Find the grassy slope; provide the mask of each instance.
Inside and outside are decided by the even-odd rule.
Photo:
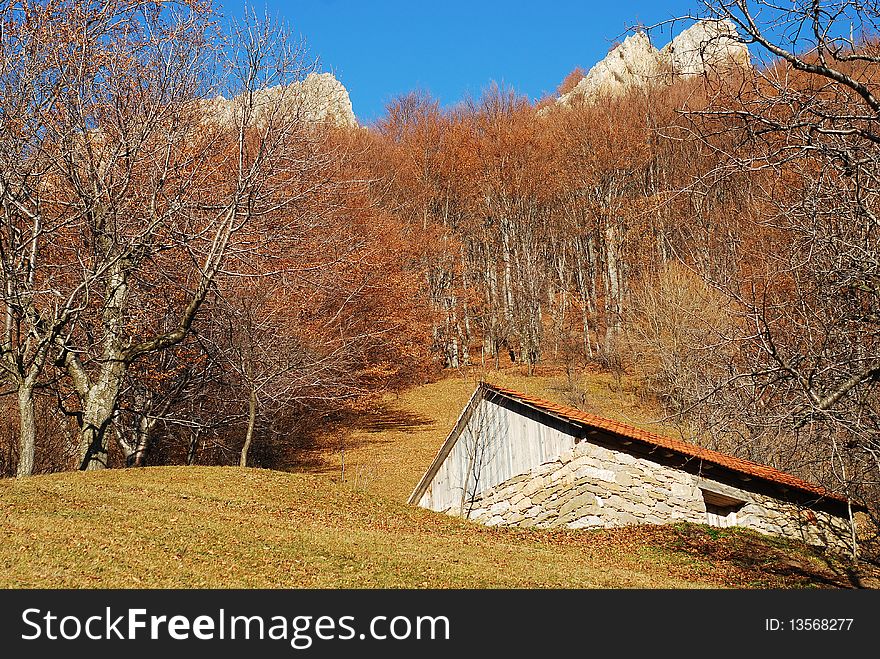
[[[362,418],[361,428],[347,441],[346,478],[342,481],[340,453],[329,454],[326,469],[296,474],[253,469],[181,467],[59,475],[0,481],[0,587],[496,587],[653,588],[734,587],[778,588],[846,585],[842,569],[806,548],[739,530],[715,530],[700,526],[644,527],[603,531],[550,531],[488,528],[408,506],[403,502],[435,453],[474,386],[472,379],[449,379],[411,391]],[[611,392],[602,377],[593,377],[587,387],[589,409],[635,422],[641,418],[630,396]],[[553,377],[525,379],[511,374],[496,376],[498,383],[565,402]]]
[[[490,529],[423,510],[310,475],[237,468],[172,467],[84,474],[64,474],[0,482],[0,587],[549,587],[599,588],[604,587],[791,587],[827,584],[838,580],[818,557],[796,546],[765,541],[750,533],[717,531],[714,540],[703,527],[625,529],[591,532]]]
[[[412,389],[395,397],[388,397],[379,408],[363,413],[355,430],[349,434],[345,451],[345,479],[359,488],[398,500],[406,500],[452,428],[479,380],[480,372],[471,369],[434,383]],[[537,376],[527,377],[515,368],[484,374],[487,381],[569,406],[579,403],[586,411],[622,421],[650,430],[677,436],[675,429],[663,426],[652,420],[657,413],[640,401],[626,381],[619,382],[608,373],[592,373],[582,377],[578,388],[585,393],[586,401],[573,401],[564,376],[549,369],[541,371]],[[343,454],[338,450],[325,456],[325,470],[339,476],[342,470]]]

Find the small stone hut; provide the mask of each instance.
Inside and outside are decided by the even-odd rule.
[[[410,504],[471,519],[484,524],[532,527],[592,528],[685,521],[724,527],[737,526],[841,550],[849,547],[851,515],[855,505],[821,487],[770,467],[710,450],[483,382],[479,385],[437,455],[409,498]]]

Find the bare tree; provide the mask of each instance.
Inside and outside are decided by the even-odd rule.
[[[880,8],[876,3],[846,1],[797,3],[784,6],[765,1],[724,0],[705,3],[708,15],[735,23],[744,41],[768,56],[761,66],[741,76],[722,78],[709,107],[692,114],[697,130],[719,157],[718,173],[747,172],[753,194],[745,230],[736,247],[734,268],[712,273],[709,279],[728,296],[739,315],[735,331],[717,338],[736,349],[716,352],[727,358],[714,385],[710,408],[702,407],[705,424],[735,432],[762,456],[789,463],[779,466],[804,469],[852,497],[868,497],[867,485],[877,482],[880,469],[880,413],[877,384],[880,380],[880,227],[876,214],[880,175],[880,105],[876,97],[880,71],[877,43]]]
[[[285,176],[297,163],[287,155],[292,134],[302,125],[302,115],[287,98],[297,93],[288,83],[299,79],[310,69],[301,43],[291,41],[282,27],[252,17],[234,30],[227,45],[219,44],[211,33],[213,17],[199,5],[160,3],[145,8],[138,2],[107,18],[115,25],[126,23],[127,29],[107,43],[99,40],[84,41],[72,55],[76,61],[101,63],[87,76],[78,75],[75,91],[66,101],[66,115],[81,136],[56,153],[53,162],[59,195],[65,194],[82,247],[83,272],[102,273],[89,289],[90,311],[58,341],[61,357],[82,405],[80,452],[82,469],[102,468],[107,464],[108,436],[126,371],[140,357],[182,342],[218,278],[226,275],[257,243],[271,238],[259,222],[286,204],[279,192]],[[218,54],[229,56],[224,90],[235,99],[222,107],[206,102]],[[172,302],[174,313],[151,314],[151,300],[158,297]],[[91,23],[83,16],[83,30]]]
[[[51,109],[57,91],[52,83],[49,67],[51,44],[44,39],[46,16],[41,12],[30,16],[23,10],[4,5],[0,10],[0,29],[4,38],[0,41],[0,93],[4,106],[0,119],[0,131],[4,136],[0,150],[0,199],[2,211],[0,218],[0,281],[3,285],[0,293],[4,314],[4,331],[0,348],[0,375],[12,384],[18,395],[19,425],[19,460],[17,470],[19,477],[33,472],[36,429],[33,392],[47,359],[60,323],[42,317],[35,298],[35,272],[46,227],[42,215],[39,185],[41,162],[37,154],[42,143],[39,121],[34,119]]]
[[[88,73],[90,66],[70,56],[85,42],[106,40],[113,28],[104,12],[125,11],[118,3],[110,3],[93,15],[87,13],[96,8],[78,3],[21,2],[0,4],[0,134],[0,250],[0,306],[5,320],[0,344],[0,379],[4,379],[16,389],[19,415],[19,477],[33,472],[36,433],[35,390],[45,384],[47,367],[51,365],[55,343],[87,303],[88,292],[106,272],[106,267],[82,268],[70,241],[71,210],[68,198],[58,192],[58,154],[82,137],[82,129],[67,121],[66,111],[77,80]]]

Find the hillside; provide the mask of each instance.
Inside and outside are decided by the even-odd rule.
[[[812,551],[745,533],[686,526],[594,532],[549,532],[485,528],[337,485],[315,476],[238,468],[172,467],[98,473],[71,473],[0,482],[0,587],[54,587],[77,588],[149,587],[268,588],[280,587],[481,588],[600,588],[803,587],[846,586],[842,574]]]
[[[496,371],[482,372],[479,368],[458,369],[455,374],[439,381],[405,391],[396,396],[388,395],[377,408],[363,412],[352,421],[352,430],[339,430],[344,440],[326,443],[337,448],[321,455],[326,473],[339,477],[345,463],[345,480],[359,489],[401,501],[406,500],[453,426],[481,377],[490,382],[549,400],[652,430],[679,436],[675,429],[655,421],[662,414],[638,398],[634,384],[627,378],[619,379],[609,373],[597,370],[587,371],[574,381],[569,381],[560,368],[540,367],[534,376],[526,376],[521,368],[509,367]]]
[[[328,454],[326,466],[307,473],[219,467],[168,467],[42,476],[0,482],[0,587],[191,587],[564,588],[783,588],[852,586],[843,566],[811,549],[740,530],[687,525],[594,531],[552,531],[488,528],[405,505],[404,500],[446,434],[474,385],[466,378],[452,378],[409,391],[372,416],[366,414],[362,428],[350,440],[343,482],[340,453]],[[618,403],[618,415],[632,419],[638,411],[626,390],[611,391],[614,382],[597,375],[584,384],[593,388],[593,410],[606,413]],[[549,375],[526,379],[509,372],[498,380],[543,395],[559,397],[562,378]]]

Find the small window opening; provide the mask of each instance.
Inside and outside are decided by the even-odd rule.
[[[733,527],[737,525],[737,514],[746,502],[720,493],[702,489],[704,501],[706,508],[706,522],[711,526],[726,528],[727,527]]]

